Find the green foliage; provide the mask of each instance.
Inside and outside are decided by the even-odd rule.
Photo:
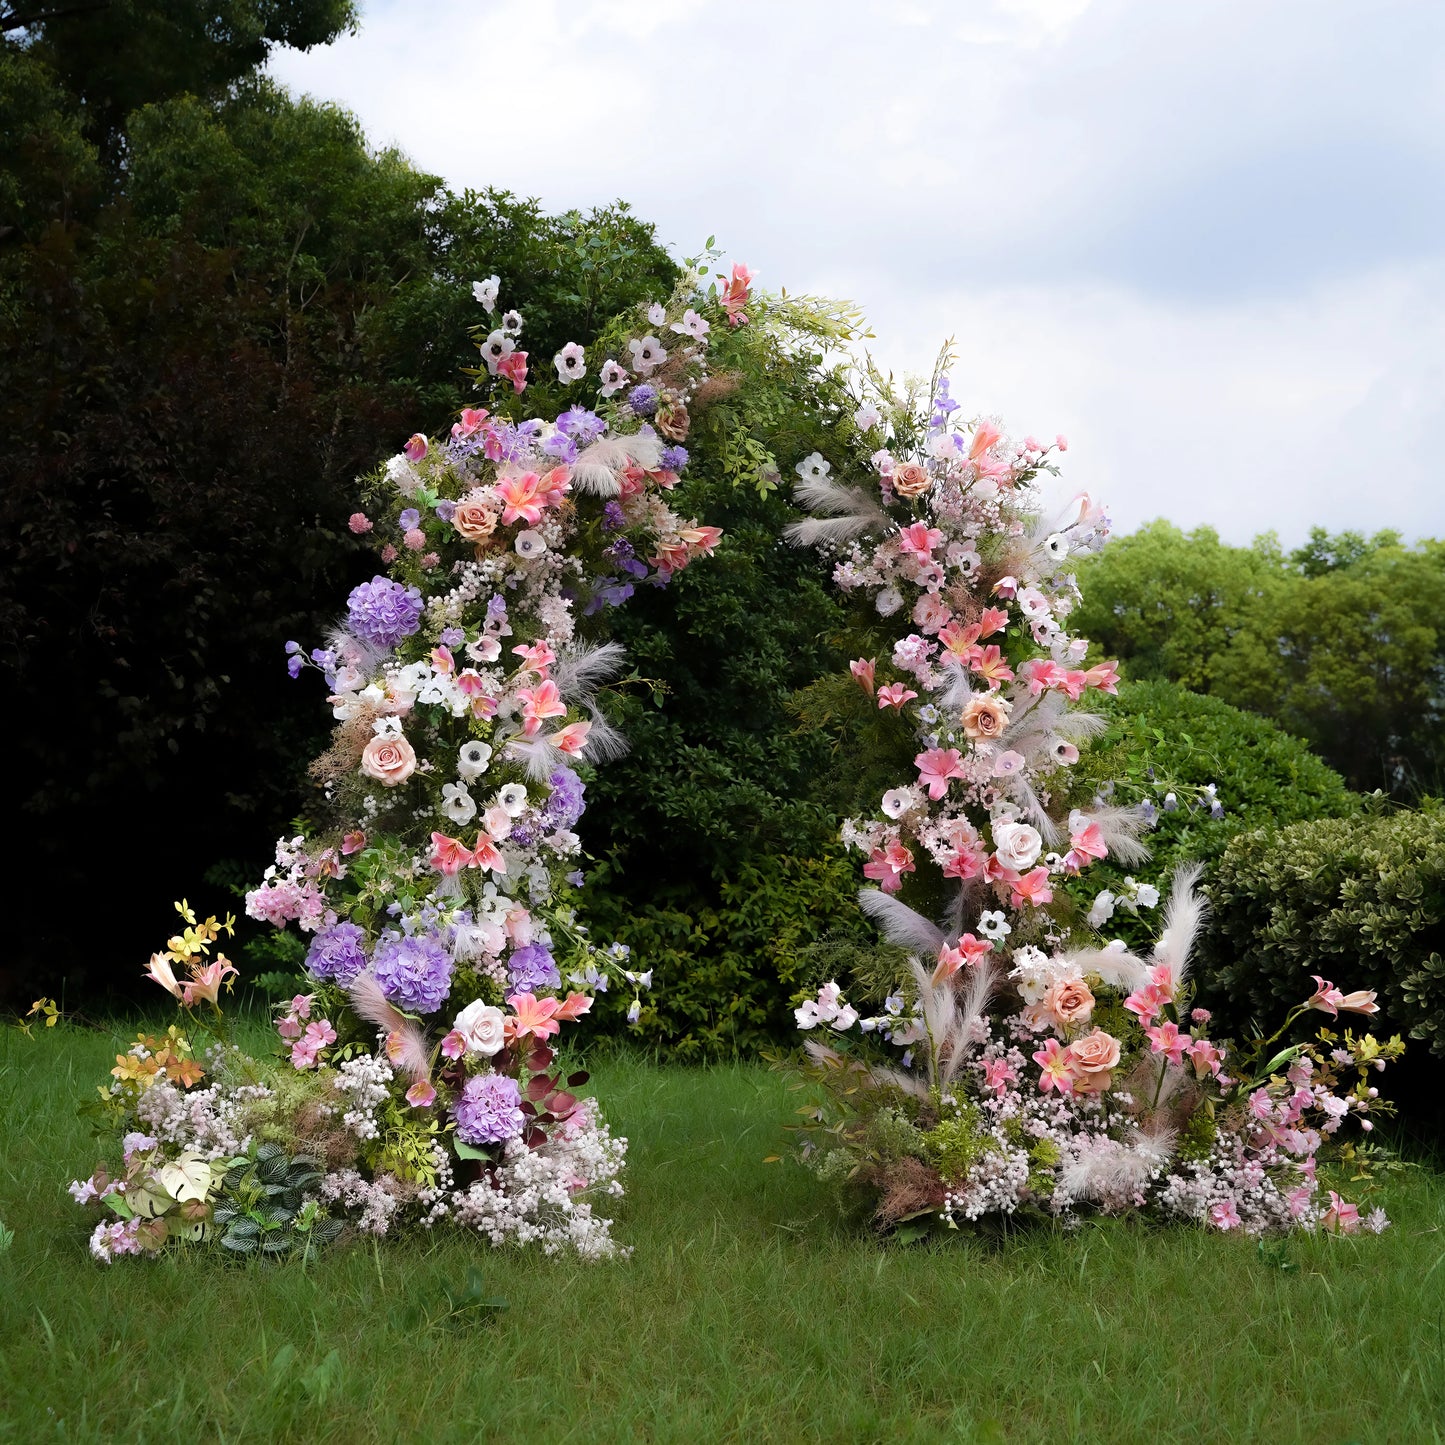
[[[996,1142],[980,1128],[980,1116],[976,1104],[963,1104],[922,1134],[923,1153],[945,1181],[963,1180],[980,1156],[997,1147]]]
[[[1243,1010],[1263,1019],[1310,996],[1318,973],[1347,990],[1376,989],[1388,1024],[1406,1031],[1437,1057],[1445,1056],[1445,809],[1434,803],[1418,813],[1373,810],[1359,816],[1299,823],[1278,831],[1261,830],[1236,837],[1220,860],[1208,891],[1215,910],[1199,972],[1210,1005],[1222,1011]]]
[[[1445,544],[1427,540],[1407,549],[1393,532],[1330,535],[1316,527],[1305,546],[1286,556],[1271,535],[1246,548],[1228,546],[1208,527],[1186,534],[1167,522],[1157,521],[1112,544],[1078,568],[1085,601],[1076,615],[1078,633],[1090,637],[1102,655],[1117,657],[1131,679],[1169,679],[1264,715],[1306,740],[1355,787],[1415,795],[1435,789],[1445,771],[1441,721],[1445,711],[1445,636],[1436,621],[1445,611]]]
[[[1264,718],[1166,681],[1122,683],[1118,698],[1101,698],[1097,706],[1110,719],[1107,731],[1089,747],[1075,772],[1081,798],[1114,783],[1112,799],[1123,804],[1151,800],[1159,810],[1159,824],[1144,839],[1152,853],[1148,863],[1126,868],[1110,859],[1092,866],[1066,886],[1085,908],[1103,888],[1122,895],[1127,875],[1157,884],[1163,894],[1175,867],[1195,860],[1206,864],[1206,876],[1234,837],[1246,830],[1321,818],[1351,816],[1361,801],[1306,745]],[[1106,931],[1148,952],[1159,924],[1150,913],[1134,914],[1117,910]],[[1215,784],[1225,816],[1215,820],[1206,808],[1184,804],[1166,812],[1165,795]]]
[[[278,1144],[262,1143],[246,1158],[235,1163],[226,1173],[211,1217],[223,1247],[240,1256],[312,1259],[317,1250],[340,1236],[343,1222],[325,1216],[315,1201],[304,1199],[322,1183],[322,1167],[318,1161],[302,1154],[289,1158]]]

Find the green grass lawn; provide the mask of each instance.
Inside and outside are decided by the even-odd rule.
[[[85,1249],[89,1225],[63,1188],[95,1163],[95,1146],[73,1109],[103,1075],[122,1039],[61,1028],[30,1041],[13,1029],[0,1036],[0,1215],[15,1241],[0,1257],[0,1440],[605,1441],[1437,1441],[1445,1432],[1445,1179],[1422,1171],[1393,1179],[1384,1197],[1396,1224],[1383,1238],[1304,1238],[1261,1251],[1250,1240],[1120,1224],[1019,1232],[1005,1242],[886,1247],[845,1230],[812,1179],[794,1166],[765,1165],[794,1101],[779,1078],[751,1065],[686,1071],[617,1060],[595,1064],[596,1089],[633,1150],[617,1232],[636,1252],[600,1266],[501,1252],[453,1235],[337,1250],[305,1272],[192,1254],[96,1266]],[[473,1264],[510,1309],[499,1315],[447,1314],[445,1289],[463,1287]]]

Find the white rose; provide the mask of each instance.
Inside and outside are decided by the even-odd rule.
[[[454,1028],[462,1037],[469,1052],[492,1056],[499,1052],[505,1043],[505,1016],[502,1010],[476,999],[459,1013],[454,1022]]]
[[[1042,840],[1038,831],[1029,824],[1007,821],[995,821],[992,827],[994,847],[999,859],[1007,866],[1019,872],[1028,870],[1036,861],[1042,848]]]

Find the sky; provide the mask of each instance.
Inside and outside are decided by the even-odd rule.
[[[953,394],[973,412],[1001,417],[1014,434],[1068,435],[1067,483],[1103,498],[1121,533],[1159,516],[1242,543],[1269,529],[1296,545],[1313,525],[1445,537],[1445,474],[1434,441],[1445,420],[1445,5],[1433,0],[564,0],[364,0],[361,32],[312,53],[277,52],[271,73],[297,91],[342,104],[361,118],[373,146],[393,145],[454,188],[500,186],[560,210],[626,199],[679,257],[696,253],[710,234],[767,287],[845,297],[866,311],[875,359],[898,372],[928,372],[941,341],[956,341]]]

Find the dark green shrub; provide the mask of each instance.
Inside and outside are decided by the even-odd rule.
[[[1166,891],[1168,878],[1179,864],[1196,860],[1205,864],[1206,878],[1233,838],[1250,829],[1355,814],[1361,803],[1340,776],[1299,741],[1268,720],[1173,683],[1160,681],[1122,684],[1118,697],[1102,703],[1111,724],[1080,763],[1076,773],[1082,794],[1118,779],[1113,798],[1120,802],[1152,801],[1159,810],[1159,825],[1145,837],[1153,857],[1132,870],[1107,860],[1087,870],[1070,888],[1085,906],[1104,888],[1120,894],[1129,873]],[[1151,946],[1159,920],[1148,911],[1135,918],[1121,909],[1107,928],[1136,947]],[[1165,795],[1213,784],[1224,811],[1222,818],[1181,801],[1174,811],[1165,810]]]
[[[1380,1024],[1406,1033],[1436,1056],[1445,1056],[1445,808],[1434,802],[1420,812],[1378,813],[1300,823],[1278,831],[1260,830],[1236,836],[1216,866],[1208,890],[1214,909],[1202,973],[1210,1004],[1243,1020],[1252,1015],[1265,1021],[1314,992],[1313,975],[1319,974],[1346,990],[1375,989],[1384,1013]]]

